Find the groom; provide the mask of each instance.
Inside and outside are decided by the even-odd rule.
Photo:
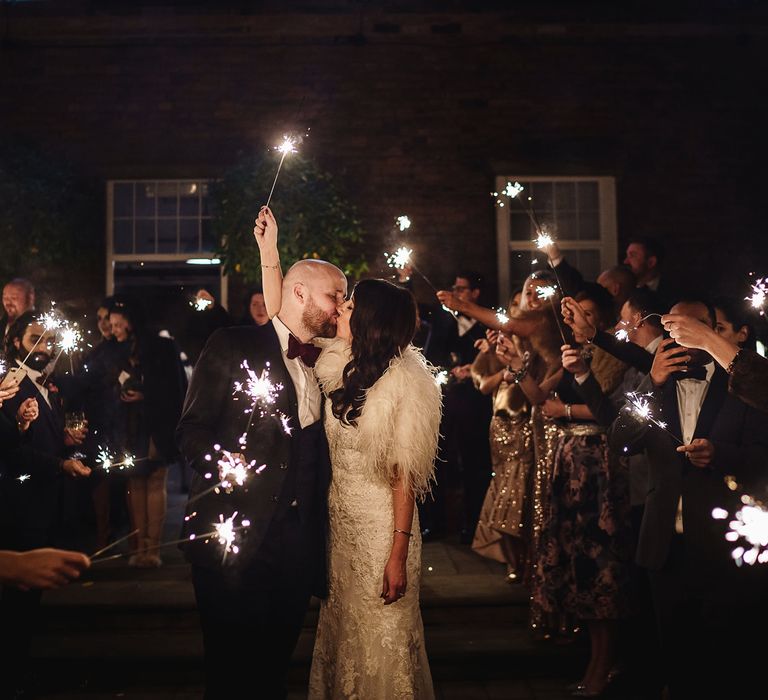
[[[286,274],[282,289],[282,303],[277,316],[264,326],[225,328],[211,336],[196,365],[177,432],[180,448],[194,471],[189,497],[191,501],[218,481],[216,445],[265,466],[229,494],[211,492],[188,504],[183,537],[211,532],[214,524],[236,513],[235,526],[244,518],[251,522],[248,528],[238,532],[239,553],[230,553],[225,560],[216,538],[196,537],[182,547],[190,563],[204,641],[207,700],[242,697],[242,687],[252,687],[254,698],[285,698],[285,677],[312,593],[323,597],[327,589],[325,547],[330,460],[321,418],[321,394],[312,368],[318,352],[309,342],[315,337],[335,337],[339,306],[346,296],[347,282],[342,271],[327,262],[308,260],[297,263]],[[283,385],[274,404],[267,406],[263,416],[257,407],[249,427],[245,447],[238,442],[249,424],[249,402],[233,397],[233,383],[246,380],[243,359],[258,376],[268,367],[270,382]],[[288,417],[288,433],[279,414]]]

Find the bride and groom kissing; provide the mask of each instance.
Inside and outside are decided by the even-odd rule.
[[[435,697],[425,650],[419,602],[421,544],[415,499],[428,493],[433,476],[442,398],[428,363],[411,343],[417,324],[416,302],[410,292],[383,280],[361,280],[347,301],[347,281],[341,270],[319,259],[299,261],[282,278],[277,249],[278,226],[270,209],[262,208],[253,231],[261,253],[265,298],[272,321],[263,326],[220,329],[210,338],[195,367],[177,434],[182,453],[194,470],[183,536],[206,534],[212,524],[237,512],[251,522],[241,537],[239,553],[222,560],[221,550],[203,536],[185,542],[202,628],[205,656],[206,698],[285,698],[286,673],[312,594],[322,599],[309,682],[309,697],[382,699]],[[250,418],[233,396],[233,384],[242,378],[243,359],[257,374],[268,368],[271,382],[282,385],[270,412]],[[214,444],[265,467],[232,493],[210,491],[211,456]],[[286,431],[279,414],[288,417],[290,431]],[[245,449],[238,442],[247,429]]]

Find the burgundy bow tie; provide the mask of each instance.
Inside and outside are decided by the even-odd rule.
[[[314,367],[317,360],[322,350],[310,343],[302,343],[290,333],[287,354],[287,358],[290,359],[300,358],[307,367]]]

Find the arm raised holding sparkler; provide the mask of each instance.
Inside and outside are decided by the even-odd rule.
[[[510,318],[504,323],[500,320],[496,311],[479,305],[471,301],[462,301],[454,292],[447,290],[441,290],[436,293],[437,298],[441,304],[452,310],[478,321],[491,329],[500,330],[505,333],[527,337],[534,333],[540,326],[539,318]]]
[[[283,275],[281,268],[277,243],[278,227],[275,217],[267,206],[261,208],[253,230],[254,236],[260,251],[264,299],[270,319],[277,315],[281,305]]]

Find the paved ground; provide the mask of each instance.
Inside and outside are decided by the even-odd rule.
[[[156,570],[129,570],[124,559],[95,565],[84,581],[45,596],[46,625],[35,640],[37,696],[45,700],[103,700],[117,698],[132,700],[192,700],[202,697],[202,648],[188,568],[174,547],[164,551],[165,566]],[[438,699],[447,700],[553,700],[570,697],[564,687],[578,677],[587,657],[583,638],[564,646],[532,639],[527,626],[527,594],[521,586],[507,584],[502,565],[485,560],[451,539],[424,544],[422,602],[427,647]],[[293,659],[290,681],[290,700],[305,697],[317,612],[316,601],[309,613]],[[167,534],[169,540],[178,531],[171,521]],[[172,507],[182,499],[177,495],[171,498]],[[614,693],[612,697],[634,697]]]

